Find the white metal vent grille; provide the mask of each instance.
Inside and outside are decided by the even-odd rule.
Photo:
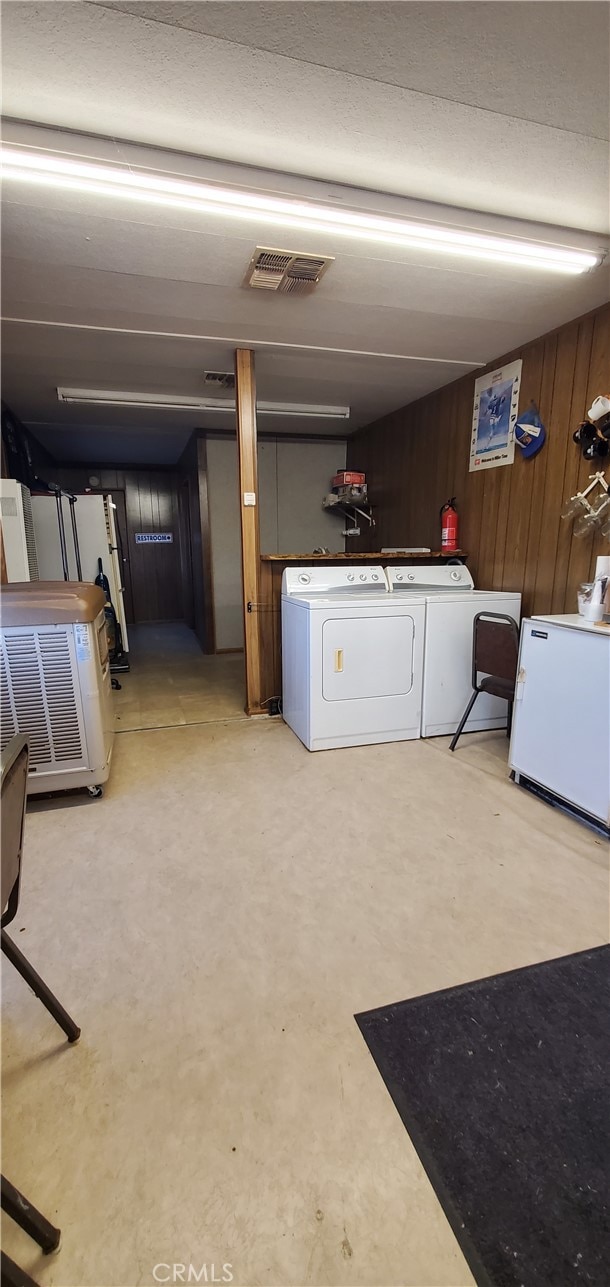
[[[247,287],[281,293],[300,294],[310,294],[335,258],[331,256],[317,256],[266,247],[257,247],[248,267],[243,283]]]
[[[26,487],[22,486],[21,490],[24,520],[25,537],[30,577],[30,580],[39,580],[39,572],[35,536],[30,493]]]
[[[2,747],[6,745],[13,732],[18,731],[28,737],[31,769],[83,758],[83,742],[77,705],[68,633],[61,629],[43,633],[25,629],[16,633],[5,633],[2,642],[3,665],[0,673],[2,717]],[[4,709],[11,711],[5,726]]]
[[[0,712],[1,734],[1,745],[3,749],[17,731],[14,710],[8,683],[4,652],[3,648],[0,652]]]

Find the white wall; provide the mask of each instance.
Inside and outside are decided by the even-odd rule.
[[[266,441],[258,445],[260,553],[296,554],[312,552],[318,546],[326,546],[334,553],[345,549],[341,518],[321,508],[321,499],[330,488],[330,481],[334,473],[346,466],[346,442],[302,442]],[[208,485],[210,515],[212,572],[217,649],[243,647],[243,628],[241,594],[241,561],[238,490],[237,447],[233,438],[207,439]]]

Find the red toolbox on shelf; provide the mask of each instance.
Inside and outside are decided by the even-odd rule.
[[[343,470],[338,472],[332,479],[332,488],[342,488],[350,486],[362,486],[366,481],[366,477],[365,473],[360,472]]]

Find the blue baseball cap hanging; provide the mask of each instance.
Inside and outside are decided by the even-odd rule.
[[[532,401],[528,409],[518,416],[514,431],[515,439],[525,458],[533,456],[542,448],[546,438],[546,431],[539,414],[536,404]]]

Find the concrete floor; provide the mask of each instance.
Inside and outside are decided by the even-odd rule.
[[[182,623],[154,623],[129,627],[129,640],[132,669],[128,674],[117,676],[122,688],[114,693],[118,731],[164,727],[244,717],[245,682],[243,653],[204,656],[193,631]]]
[[[34,802],[28,810],[21,907],[10,931],[83,1026],[81,1042],[72,1048],[9,965],[3,974],[4,1172],[63,1229],[62,1250],[45,1258],[7,1221],[5,1247],[44,1287],[127,1287],[155,1283],[155,1266],[188,1265],[221,1276],[226,1261],[238,1286],[464,1287],[473,1281],[419,1160],[352,1018],[360,1010],[601,943],[607,939],[607,847],[596,835],[513,786],[506,778],[506,738],[472,735],[452,757],[444,739],[308,754],[280,720],[259,719],[130,733],[117,737],[113,772],[102,801]]]

